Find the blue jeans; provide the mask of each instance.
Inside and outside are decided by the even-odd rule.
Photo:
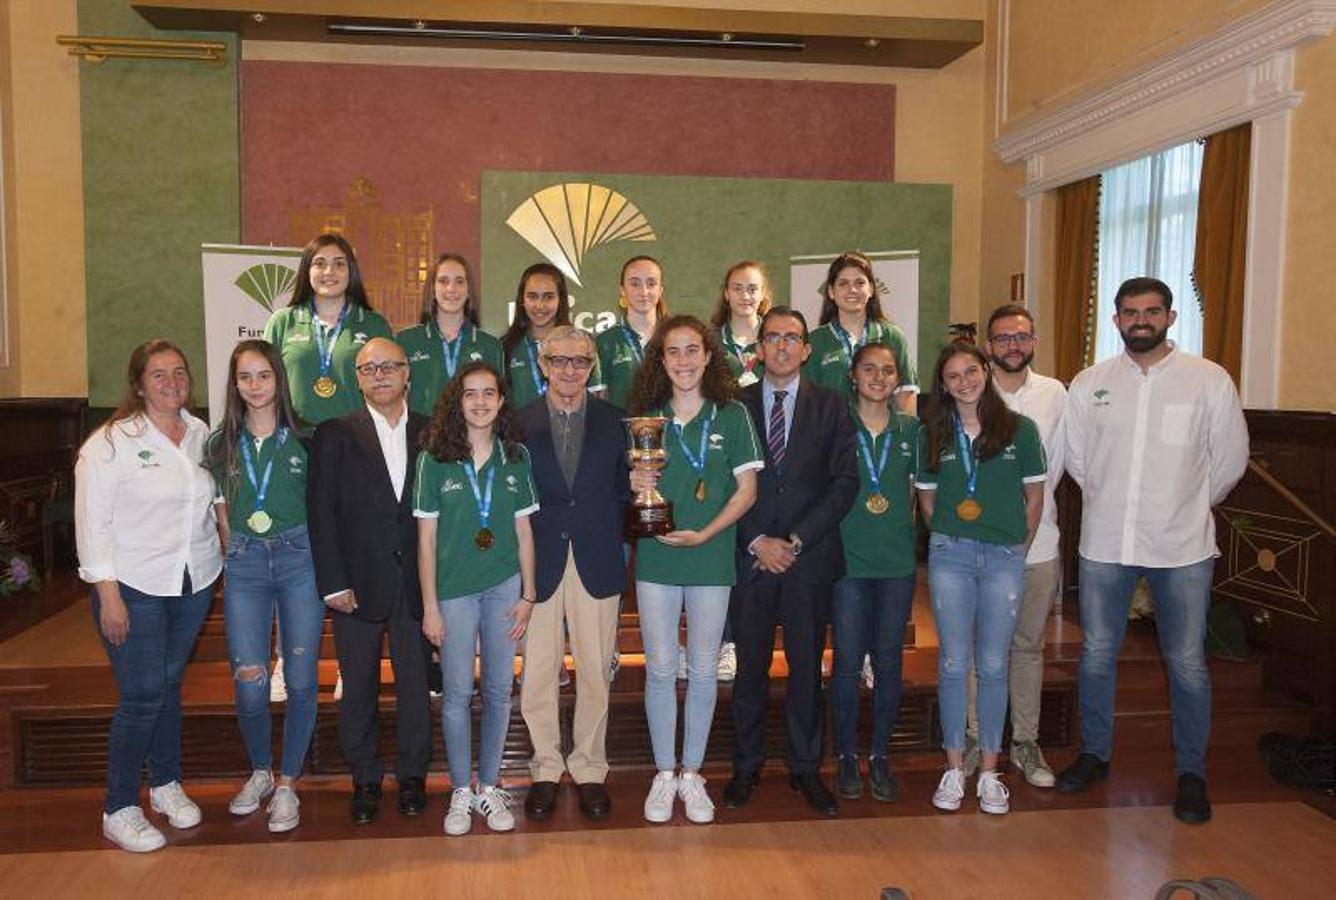
[[[326,607],[318,594],[306,525],[301,525],[273,537],[255,538],[235,533],[230,538],[226,556],[224,602],[228,649],[233,677],[238,722],[253,769],[271,769],[273,764],[269,675],[271,625],[277,608],[287,694],[283,731],[282,776],[300,776],[315,725],[317,709],[317,671]],[[244,678],[239,674],[243,669],[258,677]]]
[[[514,621],[506,616],[520,600],[520,576],[516,574],[505,581],[481,592],[437,601],[445,626],[445,639],[439,656],[443,680],[442,729],[453,789],[467,788],[471,782],[471,700],[473,691],[475,648],[480,649],[482,710],[478,774],[478,785],[497,786],[504,745],[511,713],[516,641],[508,636]]]
[[[110,660],[119,695],[109,734],[107,788],[104,811],[109,814],[126,807],[139,805],[140,774],[147,759],[151,786],[158,787],[181,779],[181,683],[185,667],[213,597],[212,584],[194,592],[187,575],[180,596],[159,596],[142,593],[121,582],[118,587],[128,612],[129,630],[126,639],[118,648],[107,643],[100,630],[100,602],[94,590],[91,607],[94,623]]]
[[[992,753],[1000,752],[1008,698],[1008,675],[1010,651],[1023,593],[1026,549],[1023,545],[1001,545],[933,533],[929,543],[929,579],[934,616],[939,635],[938,690],[944,749],[964,750],[967,724],[968,674],[972,658],[975,664],[978,688],[977,708],[981,750]]]
[[[830,690],[836,754],[841,756],[856,755],[859,702],[858,683],[865,654],[871,654],[875,678],[872,702],[872,735],[870,755],[885,757],[898,715],[901,693],[904,631],[912,608],[915,579],[913,575],[897,578],[842,578],[833,587],[833,633],[834,655]]]
[[[1209,738],[1212,700],[1210,675],[1205,656],[1206,623],[1215,560],[1210,558],[1197,563],[1173,568],[1152,568],[1091,561],[1083,557],[1079,561],[1081,626],[1084,634],[1078,675],[1082,750],[1106,761],[1111,757],[1117,655],[1125,633],[1130,602],[1137,576],[1146,577],[1154,599],[1156,625],[1161,652],[1168,669],[1172,720],[1172,737],[1178,774],[1205,775],[1205,755]]]
[[[660,771],[673,771],[676,767],[677,689],[679,623],[685,606],[687,623],[687,680],[681,762],[683,769],[696,771],[702,766],[717,699],[717,675],[720,645],[732,589],[728,586],[679,586],[636,581],[637,602],[645,656],[645,705],[656,768]]]

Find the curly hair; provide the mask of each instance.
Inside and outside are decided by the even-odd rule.
[[[629,410],[632,415],[652,414],[664,407],[671,398],[673,388],[664,363],[664,341],[669,332],[683,327],[698,334],[709,357],[700,387],[703,396],[719,406],[733,399],[736,390],[735,381],[727,365],[725,353],[716,336],[702,321],[692,315],[678,314],[661,321],[644,349],[644,361],[635,378]]]
[[[943,374],[945,365],[957,355],[972,356],[980,365],[984,374],[984,386],[976,408],[981,430],[975,445],[981,461],[997,455],[1014,437],[1018,424],[1018,417],[1004,402],[993,383],[990,364],[978,346],[962,341],[955,341],[941,351],[935,366],[932,391],[927,400],[922,422],[927,432],[927,465],[932,469],[938,469],[943,448],[954,444],[956,411],[955,400],[946,389]]]
[[[472,450],[468,437],[468,429],[463,410],[464,382],[468,376],[480,372],[490,374],[496,382],[501,404],[493,425],[493,435],[501,440],[505,457],[509,461],[520,459],[522,435],[516,415],[506,399],[506,384],[496,369],[486,361],[476,360],[463,366],[437,400],[430,423],[422,439],[422,448],[440,462],[462,462],[472,458]]]

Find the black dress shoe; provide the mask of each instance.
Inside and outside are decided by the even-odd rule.
[[[583,815],[590,820],[598,820],[606,818],[609,814],[612,805],[610,796],[603,782],[580,783],[577,787],[579,799],[579,806]]]
[[[759,773],[739,770],[734,772],[733,777],[726,786],[723,793],[723,797],[726,807],[733,809],[741,808],[748,803],[759,781]]]
[[[549,817],[556,804],[559,788],[559,783],[552,781],[534,781],[526,797],[524,806],[526,817],[531,820],[540,821]]]
[[[356,784],[350,806],[351,818],[354,824],[363,825],[371,823],[377,815],[382,791],[380,784]]]
[[[1210,820],[1212,814],[1211,805],[1207,796],[1206,783],[1200,776],[1190,773],[1184,773],[1178,777],[1176,798],[1173,807],[1174,816],[1180,821],[1190,824],[1204,824]]]
[[[1090,753],[1082,752],[1076,761],[1058,774],[1054,785],[1059,792],[1072,793],[1081,791],[1098,782],[1105,780],[1109,769],[1109,764]]]
[[[423,812],[427,806],[427,799],[425,787],[425,779],[417,776],[408,776],[399,781],[399,810],[403,815],[416,816]]]
[[[832,817],[838,816],[838,806],[835,798],[826,787],[818,774],[813,772],[790,775],[790,788],[801,792],[804,798],[812,809],[822,815]]]
[[[836,783],[840,798],[853,800],[861,798],[863,791],[863,782],[857,755],[839,756]]]
[[[887,757],[872,756],[869,760],[869,776],[870,792],[874,799],[883,802],[894,802],[898,799],[899,789],[898,779],[890,769]]]

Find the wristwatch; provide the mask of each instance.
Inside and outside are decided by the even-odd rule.
[[[799,537],[795,533],[790,535],[789,539],[792,545],[792,553],[795,558],[800,555],[803,549],[803,543]]]

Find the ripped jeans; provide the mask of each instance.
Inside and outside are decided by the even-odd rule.
[[[993,544],[935,533],[929,540],[929,578],[932,606],[939,637],[939,702],[944,749],[959,750],[965,747],[968,696],[967,679],[972,656],[977,672],[979,741],[982,751],[999,753],[1007,711],[1009,656],[1024,588],[1026,548],[1022,545]]]
[[[228,650],[233,676],[238,722],[253,769],[271,769],[273,764],[269,674],[272,624],[277,606],[287,695],[284,719],[281,775],[300,776],[313,733],[317,708],[317,669],[326,608],[317,591],[307,529],[303,525],[264,539],[233,533],[226,553],[224,602]]]

